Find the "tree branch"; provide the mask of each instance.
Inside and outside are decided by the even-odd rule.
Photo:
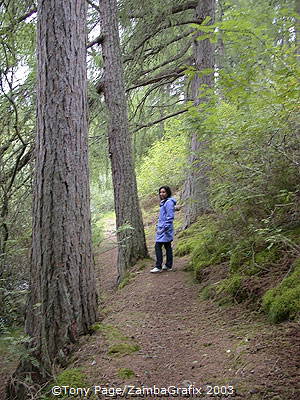
[[[34,8],[32,9],[28,12],[22,16],[17,19],[17,22],[20,23],[24,21],[28,18],[35,14],[37,12],[37,8]]]
[[[177,78],[183,76],[186,69],[186,66],[182,66],[172,70],[166,70],[152,77],[141,81],[137,81],[134,85],[130,87],[126,90],[128,91],[141,87],[145,86],[173,77]],[[189,61],[190,59],[186,60]]]
[[[0,181],[0,185],[6,182],[7,180],[11,178],[10,186],[10,188],[12,184],[15,177],[18,172],[28,164],[32,157],[33,153],[33,147],[30,148],[28,152],[24,155],[23,154],[25,150],[26,146],[25,145],[21,151],[21,156],[18,156],[17,161],[15,165],[11,170],[1,177]]]
[[[151,69],[141,71],[140,75],[145,75],[155,71],[160,68],[169,64],[175,61],[176,61],[185,55],[189,49],[193,42],[192,40],[188,42],[186,46],[182,48],[180,52],[177,53],[174,57],[167,60],[156,66]]]
[[[167,81],[160,82],[156,84],[151,86],[146,92],[141,100],[137,105],[135,108],[134,114],[133,115],[130,120],[134,119],[138,112],[140,108],[142,108],[146,101],[148,96],[157,89],[158,89],[163,86],[166,85],[172,84],[177,78],[178,77],[172,77],[174,78],[170,79]]]
[[[98,5],[94,4],[91,0],[87,0],[87,3],[93,8],[100,13],[100,9]]]
[[[193,30],[189,30],[180,35],[178,35],[174,38],[167,42],[165,42],[155,48],[148,49],[151,51],[144,50],[147,52],[144,57],[144,61],[147,57],[155,55],[165,48],[174,43],[188,36],[194,32]],[[123,62],[126,63],[126,62],[134,60],[136,54],[132,53],[125,56],[124,57]]]
[[[181,110],[163,117],[161,118],[146,124],[140,125],[135,129],[132,131],[130,132],[133,133],[134,133],[141,129],[150,127],[165,120],[173,117],[177,115],[179,115],[188,111],[189,109],[187,108],[182,110]]]
[[[155,30],[146,36],[132,51],[133,54],[139,50],[146,42],[162,31],[171,28],[178,26],[186,25],[191,24],[201,24],[203,21],[203,19],[191,19],[193,20],[181,21],[176,21],[174,24],[173,21],[168,21],[164,24],[160,26]]]
[[[172,14],[173,15],[189,9],[193,9],[197,7],[198,1],[196,0],[190,0],[183,4],[174,6],[169,10],[166,11],[168,11],[168,15]],[[132,19],[137,18],[142,18],[145,16],[142,14],[130,14],[129,17],[130,18]],[[162,17],[160,15],[160,21]]]
[[[104,35],[100,34],[102,35],[100,35],[92,41],[88,43],[86,47],[87,47],[87,49],[95,45],[96,44],[100,45],[101,44],[102,44],[104,39]]]

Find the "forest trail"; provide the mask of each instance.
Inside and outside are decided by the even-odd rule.
[[[294,323],[287,323],[276,326],[269,325],[262,317],[255,317],[248,311],[239,306],[221,307],[210,301],[204,301],[199,299],[199,285],[193,282],[190,273],[185,270],[188,260],[184,258],[175,258],[175,271],[155,274],[148,273],[154,261],[148,260],[140,262],[132,272],[128,283],[121,289],[115,289],[116,273],[116,249],[107,250],[105,241],[96,259],[97,271],[99,277],[102,309],[100,329],[92,336],[84,339],[73,360],[72,366],[83,370],[87,377],[90,386],[99,385],[108,388],[123,388],[127,385],[134,385],[137,391],[135,398],[151,399],[156,397],[149,395],[137,395],[143,387],[173,388],[186,388],[176,398],[181,399],[190,384],[195,397],[201,387],[201,394],[198,398],[224,398],[291,400],[300,399],[299,376],[300,361],[299,357],[300,339],[298,325]],[[216,396],[218,392],[228,393],[228,398],[224,395]],[[231,395],[231,386],[233,386],[235,394]],[[128,378],[121,377],[123,373],[127,374]],[[153,243],[149,243],[149,249],[153,248]],[[98,398],[110,398],[103,395]],[[215,392],[215,397],[209,394]]]

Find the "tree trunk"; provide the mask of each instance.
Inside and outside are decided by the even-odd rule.
[[[125,92],[118,26],[117,11],[117,4],[115,0],[101,0],[100,3],[102,35],[103,33],[102,51],[104,62],[104,93],[109,115],[108,128],[108,133],[109,151],[111,162],[115,206],[118,246],[118,255],[117,266],[119,275],[118,282],[123,279],[127,269],[135,263],[138,259],[146,257],[148,254],[146,246],[144,230],[141,212],[138,199],[136,179],[132,151],[132,141],[128,126],[127,103]]]
[[[86,51],[86,0],[75,0],[68,2],[61,0],[38,0],[37,54],[38,58],[37,114],[36,159],[34,187],[30,293],[27,308],[25,330],[32,340],[27,348],[38,364],[30,359],[22,361],[8,387],[9,398],[25,398],[28,387],[19,381],[31,378],[33,383],[40,383],[51,377],[53,365],[64,360],[68,353],[71,344],[77,341],[79,335],[86,334],[91,324],[95,322],[97,314],[97,300],[91,242],[88,159],[87,140]]]
[[[189,148],[190,153],[189,160],[189,167],[184,187],[183,196],[185,203],[185,216],[183,228],[186,228],[195,221],[198,216],[208,211],[210,207],[208,193],[209,180],[208,176],[209,166],[200,153],[204,153],[208,146],[208,141],[201,137],[201,131],[191,133]],[[214,69],[214,46],[209,39],[201,40],[196,39],[203,34],[200,33],[195,36],[193,45],[194,65],[197,71],[205,69]],[[203,96],[199,98],[202,90],[201,86],[205,85],[204,89],[213,87],[214,78],[213,73],[209,74],[199,75],[196,73],[191,83],[189,98],[192,98],[196,106],[206,103],[207,99]],[[210,23],[214,23],[215,5],[215,0],[199,0],[198,4],[196,8],[195,16],[199,23],[204,20],[208,16],[212,17]]]

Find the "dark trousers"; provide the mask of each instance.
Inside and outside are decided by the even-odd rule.
[[[156,242],[155,245],[156,261],[156,265],[154,265],[158,268],[162,268],[163,259],[163,255],[162,248],[164,246],[166,250],[166,261],[165,265],[169,268],[172,268],[173,262],[173,254],[172,249],[171,242]]]

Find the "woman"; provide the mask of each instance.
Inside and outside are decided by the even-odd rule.
[[[154,268],[149,272],[153,273],[157,273],[163,271],[168,271],[172,270],[173,262],[173,255],[171,242],[173,241],[174,231],[173,223],[175,210],[176,200],[171,197],[171,189],[167,186],[163,186],[159,188],[160,206],[160,211],[157,225],[156,234],[155,252],[156,254],[156,264]],[[163,261],[163,257],[162,248],[164,246],[166,250],[166,262],[164,266],[162,266]]]

